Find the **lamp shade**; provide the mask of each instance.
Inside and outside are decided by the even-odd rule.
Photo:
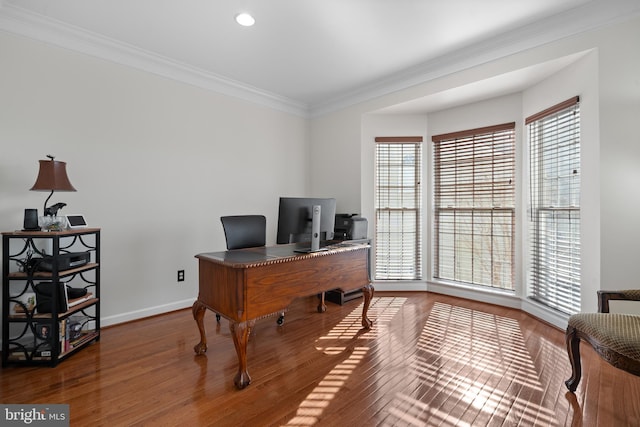
[[[39,173],[35,183],[30,190],[35,191],[77,191],[70,182],[66,170],[66,163],[61,161],[52,160],[39,160]]]

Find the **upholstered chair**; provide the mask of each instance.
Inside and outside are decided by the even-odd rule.
[[[613,366],[640,377],[640,315],[609,313],[609,300],[625,300],[640,301],[640,289],[636,290],[604,291],[598,291],[598,313],[580,313],[573,315],[569,318],[566,334],[566,344],[573,375],[564,383],[572,393],[576,390],[581,378],[580,341],[582,340],[588,343],[600,357]]]

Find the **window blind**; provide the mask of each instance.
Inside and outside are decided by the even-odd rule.
[[[434,149],[434,277],[454,281],[510,290],[514,289],[515,200],[515,122],[499,125],[433,136]]]
[[[421,241],[421,211],[422,137],[376,137],[375,204],[376,208],[375,229],[375,263],[374,274],[376,280],[416,280],[422,278]]]
[[[570,315],[580,310],[581,293],[580,270],[581,259],[580,248],[580,123],[579,97],[575,97],[525,119],[528,130],[530,161],[530,194],[531,202],[530,225],[530,251],[531,255],[530,288],[530,296],[536,301]]]

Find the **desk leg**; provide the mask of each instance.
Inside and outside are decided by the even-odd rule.
[[[323,292],[320,294],[320,298],[321,300],[319,306],[318,304],[317,310],[319,313],[323,313],[326,312],[325,297],[325,292]]]
[[[234,379],[234,383],[238,389],[242,389],[249,385],[251,381],[247,368],[247,348],[248,340],[251,330],[255,324],[255,320],[251,320],[246,322],[240,322],[230,321],[230,330],[236,350],[239,364],[238,371]]]
[[[374,289],[373,285],[369,283],[369,284],[364,287],[363,288],[364,301],[362,319],[362,326],[366,329],[370,329],[374,323],[367,317],[368,310],[374,293]]]
[[[194,350],[196,354],[201,355],[205,353],[207,349],[206,336],[203,320],[206,311],[206,307],[197,299],[192,306],[192,313],[195,321],[196,321],[200,334],[200,342],[194,346]]]

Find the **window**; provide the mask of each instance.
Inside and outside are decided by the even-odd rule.
[[[509,290],[514,290],[515,199],[515,122],[489,127],[433,136],[434,148],[434,278]]]
[[[421,157],[422,137],[376,137],[376,184],[375,195],[376,199],[375,246],[376,251],[375,264],[375,280],[414,280],[422,278],[421,245]]]
[[[575,97],[528,118],[525,122],[528,128],[530,159],[530,195],[531,199],[530,234],[531,269],[529,280],[531,296],[534,300],[565,313],[571,314],[580,310],[580,147],[580,121],[579,98]]]

